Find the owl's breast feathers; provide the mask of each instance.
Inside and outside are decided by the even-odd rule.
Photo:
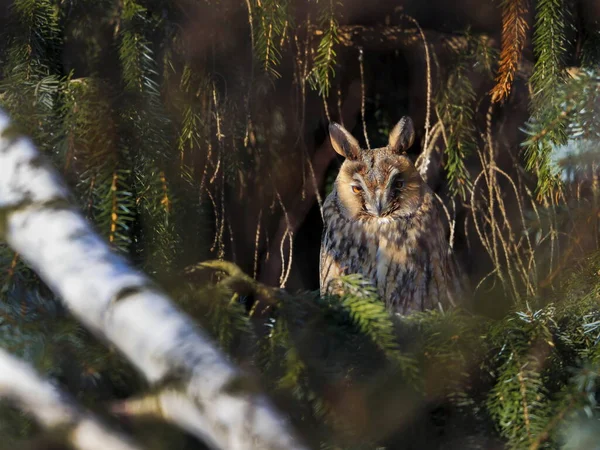
[[[430,193],[425,194],[422,205],[412,217],[393,220],[378,219],[352,220],[345,216],[337,201],[335,191],[324,202],[324,218],[325,226],[321,249],[320,271],[321,292],[331,291],[330,282],[341,275],[359,273],[375,285],[380,296],[391,310],[401,314],[435,308],[446,310],[460,301],[464,294],[461,281],[453,255],[449,251],[449,247],[439,213]]]

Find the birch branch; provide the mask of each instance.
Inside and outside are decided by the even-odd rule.
[[[82,450],[135,450],[139,448],[133,444],[125,437],[108,429],[102,422],[90,413],[77,406],[76,402],[49,382],[38,376],[30,366],[0,349],[0,397],[10,400],[34,416],[40,424],[49,429],[59,429],[64,433],[64,437],[74,448]]]
[[[252,387],[253,383],[218,350],[210,338],[185,315],[143,274],[137,271],[123,258],[112,251],[77,210],[68,203],[69,192],[57,173],[40,155],[29,139],[14,135],[8,117],[0,110],[0,233],[56,294],[60,296],[71,312],[89,329],[115,346],[151,383],[170,395],[161,395],[161,410],[163,418],[190,432],[214,448],[248,450],[303,449],[287,422],[273,408],[267,398]]]

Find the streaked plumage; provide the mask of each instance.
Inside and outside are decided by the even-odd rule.
[[[405,152],[415,139],[412,119],[404,116],[390,134],[388,146],[370,150],[361,149],[357,141],[339,124],[330,124],[330,136],[334,149],[346,159],[341,167],[333,190],[324,202],[324,231],[322,239],[320,265],[321,294],[332,290],[331,281],[343,274],[359,273],[372,282],[391,311],[402,314],[439,307],[445,310],[460,301],[463,294],[461,279],[447,240],[439,211],[432,193]]]

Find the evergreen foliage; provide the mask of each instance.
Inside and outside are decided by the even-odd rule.
[[[280,77],[280,73],[277,70],[277,66],[281,61],[281,48],[287,39],[287,30],[293,26],[289,12],[290,5],[288,0],[281,1],[267,0],[257,1],[254,7],[257,16],[256,20],[258,25],[256,28],[257,33],[254,38],[255,46],[255,53],[259,58],[263,70],[275,77]]]
[[[551,167],[551,160],[552,146],[564,144],[566,139],[565,132],[559,119],[563,109],[562,105],[555,100],[555,93],[565,80],[564,63],[566,48],[566,7],[561,0],[538,1],[536,11],[536,21],[533,40],[535,53],[537,58],[530,81],[532,86],[532,121],[539,121],[545,123],[555,122],[556,126],[542,139],[527,147],[526,158],[526,168],[536,172],[539,178],[538,185],[539,195],[544,196],[553,192],[561,185]]]
[[[498,73],[496,79],[496,84],[491,93],[492,101],[501,101],[507,98],[511,89],[525,43],[528,25],[525,15],[527,12],[527,0],[504,0],[502,3],[502,19],[503,23],[502,36],[502,51],[500,57]]]
[[[334,67],[336,59],[336,46],[339,42],[339,26],[336,14],[336,7],[342,6],[334,0],[321,0],[322,8],[320,13],[319,22],[320,28],[324,31],[318,46],[311,73],[309,80],[314,89],[318,90],[321,96],[328,97],[331,86],[332,79],[335,75],[335,71]]]
[[[464,48],[452,46],[451,50],[455,55],[454,62],[449,71],[445,85],[439,90],[437,105],[438,116],[446,129],[446,152],[447,160],[445,167],[449,186],[452,193],[465,199],[471,183],[470,176],[465,165],[466,159],[475,152],[477,147],[476,132],[474,121],[474,104],[476,100],[476,95],[468,75],[468,67],[480,61],[478,59],[485,55],[485,50],[478,47],[479,42],[467,32],[466,37],[467,44]],[[485,66],[481,67],[485,72]]]

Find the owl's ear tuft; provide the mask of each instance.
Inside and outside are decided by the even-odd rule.
[[[349,159],[357,159],[360,151],[360,146],[357,140],[342,126],[332,121],[329,125],[329,133],[333,149],[342,156]]]
[[[389,146],[394,153],[403,153],[413,144],[415,136],[414,125],[412,119],[407,116],[403,116],[392,130],[389,136]]]

